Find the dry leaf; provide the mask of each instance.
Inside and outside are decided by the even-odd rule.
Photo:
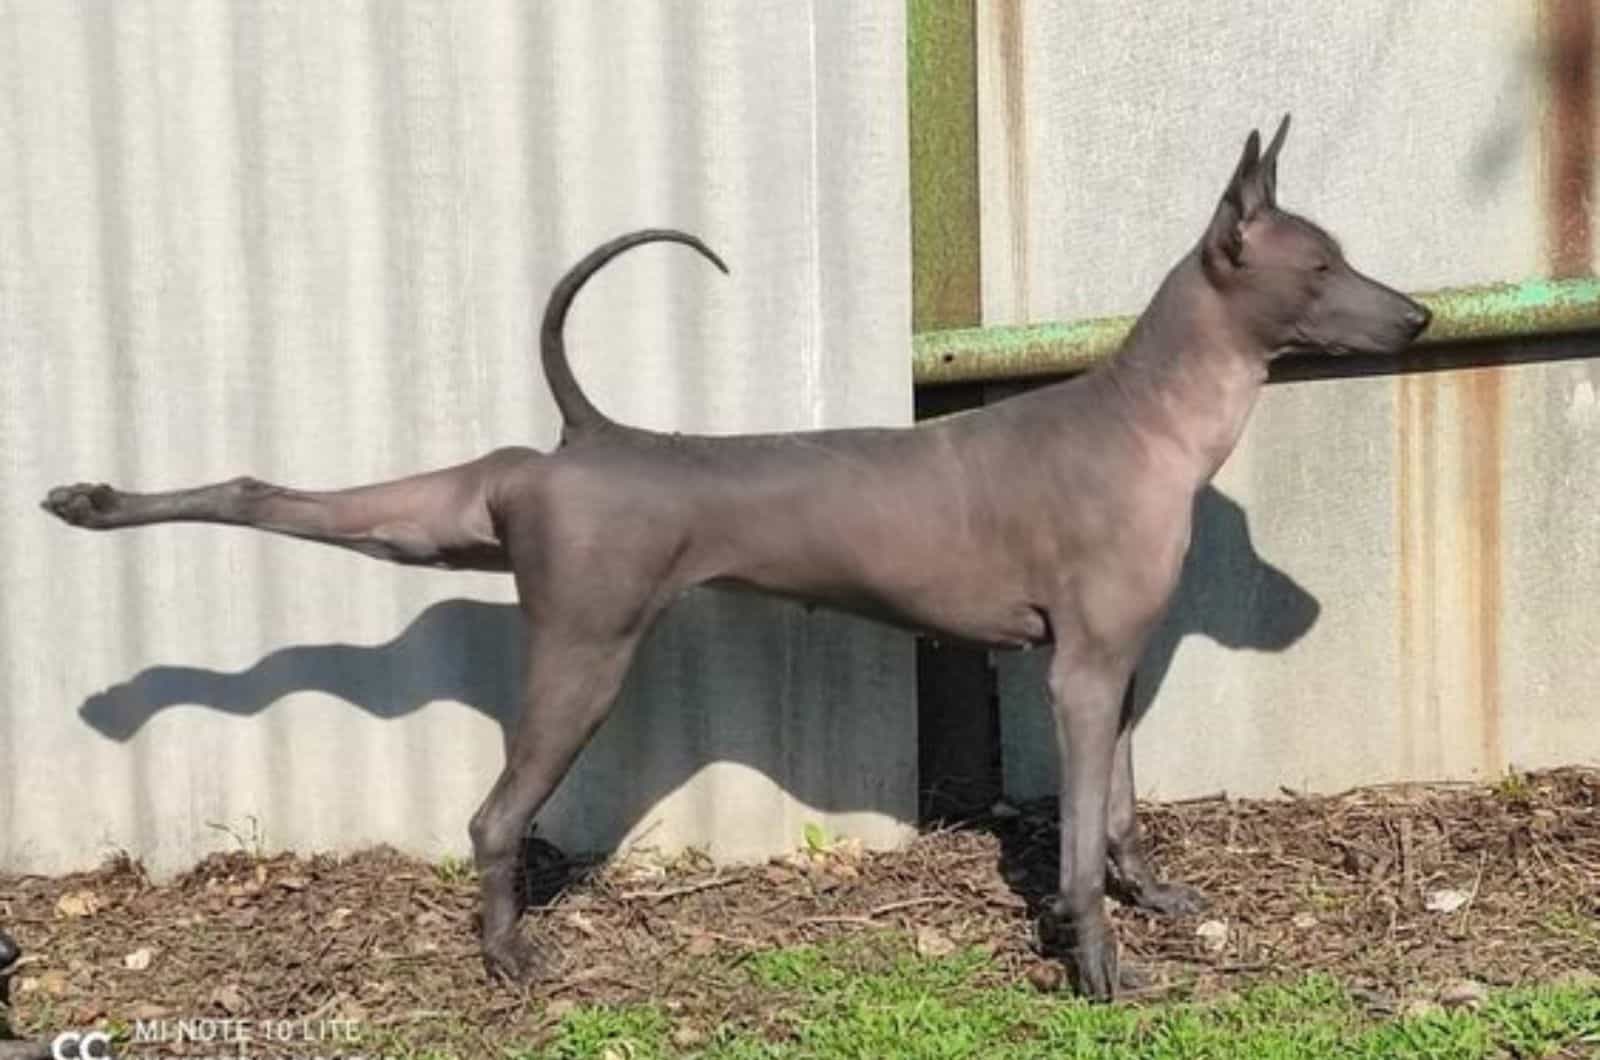
[[[221,1008],[230,1015],[237,1015],[247,1010],[249,1006],[247,999],[235,984],[225,984],[213,992],[210,999],[211,1003]]]
[[[847,837],[835,841],[829,849],[829,855],[838,860],[857,861],[861,859],[865,853],[863,841],[857,837]]]
[[[1201,923],[1195,930],[1196,937],[1200,939],[1203,947],[1206,951],[1214,954],[1222,952],[1227,946],[1229,935],[1229,929],[1226,921],[1213,919]]]
[[[918,928],[915,938],[915,948],[918,954],[927,957],[940,957],[947,956],[955,951],[956,945],[950,938],[932,926],[924,925]]]
[[[681,1049],[692,1049],[704,1044],[707,1039],[705,1034],[690,1024],[683,1024],[676,1028],[669,1037],[675,1046]]]
[[[1477,1009],[1488,999],[1488,989],[1481,983],[1468,979],[1461,979],[1448,984],[1439,991],[1438,1000],[1441,1005],[1448,1009],[1460,1008]]]
[[[1042,993],[1052,993],[1060,989],[1064,979],[1064,974],[1061,968],[1053,963],[1043,963],[1030,966],[1024,975],[1031,984]]]
[[[67,918],[85,918],[94,915],[103,905],[103,901],[91,890],[81,890],[64,893],[57,901],[56,908],[58,914]]]
[[[1425,896],[1424,907],[1427,911],[1448,914],[1456,911],[1466,904],[1470,897],[1468,892],[1457,889],[1443,889],[1430,892]]]

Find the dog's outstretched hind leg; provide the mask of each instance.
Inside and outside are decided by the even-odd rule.
[[[492,522],[491,497],[541,457],[533,450],[503,449],[469,463],[384,483],[333,491],[302,491],[245,477],[187,489],[155,493],[124,492],[105,484],[83,483],[51,489],[41,506],[67,523],[87,529],[104,530],[173,522],[202,522],[242,526],[351,549],[373,557],[409,565],[502,571],[509,569],[505,549]]]

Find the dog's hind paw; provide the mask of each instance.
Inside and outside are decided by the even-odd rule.
[[[546,957],[519,932],[513,931],[505,938],[485,941],[481,949],[486,970],[491,980],[510,986],[525,986],[533,984],[546,977],[549,969]]]
[[[107,484],[78,483],[70,486],[61,486],[50,490],[41,507],[71,525],[92,529],[105,528],[115,524],[113,517],[119,507],[120,494]]]
[[[1191,916],[1204,911],[1209,902],[1201,891],[1182,884],[1157,881],[1151,881],[1137,888],[1130,888],[1123,894],[1117,895],[1127,904],[1154,915],[1169,917]]]

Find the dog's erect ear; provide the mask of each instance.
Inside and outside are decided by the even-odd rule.
[[[1265,204],[1276,205],[1276,183],[1278,155],[1286,137],[1290,122],[1290,115],[1285,113],[1269,145],[1261,158],[1259,166],[1261,186]]]
[[[1241,156],[1223,196],[1223,202],[1233,204],[1241,218],[1247,216],[1246,199],[1247,190],[1256,180],[1260,162],[1260,138],[1257,130],[1252,130],[1247,139]]]
[[[1232,264],[1237,265],[1242,251],[1242,237],[1240,226],[1258,204],[1254,200],[1259,199],[1260,141],[1259,133],[1253,129],[1247,139],[1239,161],[1215,211],[1205,236],[1204,245],[1208,261],[1216,261],[1215,256],[1220,255]]]

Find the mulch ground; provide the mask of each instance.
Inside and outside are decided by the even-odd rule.
[[[900,852],[864,853],[847,842],[753,866],[720,869],[690,855],[662,865],[640,857],[602,865],[534,860],[529,887],[551,898],[527,916],[525,927],[557,953],[550,978],[525,994],[489,986],[475,949],[475,889],[467,874],[377,850],[345,858],[216,856],[161,886],[125,859],[96,872],[59,878],[0,876],[0,921],[28,954],[14,976],[11,1021],[19,1031],[40,1034],[106,1020],[236,1017],[359,1020],[365,1025],[477,1034],[483,1043],[538,1039],[573,1002],[656,1001],[693,1026],[773,1026],[777,1000],[739,967],[756,950],[846,938],[871,939],[930,955],[975,945],[993,952],[995,980],[1051,985],[1055,966],[1038,953],[1032,914],[1052,888],[1057,834],[1050,806],[1002,807],[985,819],[927,832]],[[1113,906],[1125,960],[1149,974],[1141,997],[1200,996],[1317,970],[1337,976],[1380,1013],[1462,977],[1501,986],[1600,972],[1600,770],[1569,769],[1514,777],[1495,786],[1408,786],[1262,801],[1216,799],[1145,807],[1142,817],[1155,862],[1165,874],[1203,889],[1212,905],[1202,916],[1165,921]]]

